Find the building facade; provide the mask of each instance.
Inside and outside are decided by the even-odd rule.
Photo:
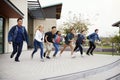
[[[5,53],[12,52],[12,45],[10,44],[8,44],[8,37],[7,39],[8,35],[8,31],[12,28],[11,27],[17,24],[17,18],[22,17],[23,19],[23,27],[24,25],[27,30],[29,35],[29,47],[33,47],[34,30],[36,26],[39,26],[40,24],[44,25],[45,29],[45,32],[50,30],[52,26],[57,26],[56,24],[56,20],[60,18],[61,9],[59,12],[59,16],[58,17],[57,13],[58,15],[57,6],[60,5],[60,10],[62,5],[63,4],[58,4],[49,6],[42,8],[39,1],[38,0],[36,1],[32,1],[30,2],[26,0],[0,0],[0,53]],[[27,44],[24,41],[23,50],[27,50],[28,48]],[[49,14],[51,12],[51,8],[52,8],[54,7],[53,13],[50,15],[46,15]],[[29,6],[33,4],[34,4],[38,5],[38,7],[34,6]],[[46,14],[45,10],[48,9],[47,11],[48,11]],[[32,14],[31,12],[32,10]],[[36,11],[33,11],[34,10]]]

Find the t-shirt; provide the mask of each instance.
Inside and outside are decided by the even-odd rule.
[[[74,37],[74,34],[70,33],[68,33],[65,38],[65,43],[68,45],[70,43],[70,39],[71,41]]]
[[[47,41],[53,43],[53,39],[55,38],[55,34],[52,34],[51,30],[50,32],[46,32],[45,34],[45,38],[47,36],[48,36],[47,39]],[[46,41],[44,37],[44,39],[45,43]]]

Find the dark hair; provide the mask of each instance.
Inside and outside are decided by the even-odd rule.
[[[50,29],[52,29],[56,28],[56,26],[54,26]]]
[[[82,30],[81,33],[82,33],[86,30]]]
[[[95,29],[95,32],[99,31],[97,30],[99,29]]]
[[[57,31],[56,34],[57,34],[61,31]]]
[[[18,18],[17,21],[18,22],[20,20],[22,20],[22,18]]]

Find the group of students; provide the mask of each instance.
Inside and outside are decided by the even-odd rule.
[[[71,57],[74,58],[75,58],[74,52],[75,52],[78,48],[81,54],[82,57],[83,53],[83,49],[82,45],[86,42],[86,38],[85,36],[86,32],[87,31],[83,30],[79,33],[78,32],[76,40],[75,38],[75,34],[76,36],[75,29],[73,28],[71,28],[69,33],[64,37],[61,34],[62,34],[61,31],[57,31],[56,26],[54,26],[50,29],[52,30],[45,33],[44,32],[44,27],[45,26],[41,25],[39,26],[35,29],[34,42],[34,49],[31,55],[31,57],[32,59],[34,55],[37,51],[39,47],[40,49],[40,57],[42,62],[44,61],[44,57],[48,59],[50,59],[50,54],[52,50],[53,46],[52,48],[53,45],[55,49],[53,56],[53,57],[57,57],[56,56],[60,49],[60,45],[63,40],[63,37],[64,39],[64,43],[63,47],[60,52],[60,56],[61,56],[63,52],[66,48],[67,47],[69,46],[71,50]],[[17,52],[16,58],[15,56],[15,60],[16,62],[20,62],[19,59],[20,54],[21,54],[23,43],[23,41],[26,41],[28,44],[28,37],[26,29],[22,26],[22,19],[20,18],[17,20],[18,24],[12,27],[9,32],[8,35],[8,41],[11,45],[11,41],[13,45],[13,51],[11,55],[10,54],[10,59],[11,57],[12,59]],[[89,55],[93,55],[93,50],[96,48],[95,41],[98,40],[100,41],[100,39],[98,35],[98,29],[96,29],[94,33],[93,33],[88,36],[87,35],[87,39],[89,39],[89,45],[90,45],[89,49],[88,49],[86,54]],[[45,52],[44,50],[44,44],[45,46],[46,50]],[[75,43],[75,48],[73,44]]]
[[[35,32],[34,45],[34,50],[32,54],[31,55],[32,59],[35,52],[37,52],[38,46],[40,49],[40,53],[41,61],[44,61],[44,57],[47,57],[45,58],[50,59],[50,54],[52,50],[52,46],[54,46],[55,50],[53,56],[54,57],[56,57],[57,54],[60,49],[60,44],[63,40],[63,37],[61,36],[61,32],[56,30],[56,28],[54,25],[51,29],[51,31],[46,32],[44,36],[44,27],[41,25],[37,27]],[[83,55],[83,49],[82,45],[86,42],[86,38],[85,37],[86,32],[87,31],[83,30],[79,33],[78,32],[77,39],[75,39],[75,29],[73,28],[69,30],[71,31],[66,35],[64,39],[65,39],[63,47],[63,49],[61,49],[60,53],[60,57],[61,55],[65,49],[65,48],[69,46],[71,49],[71,57],[74,58],[75,58],[74,51],[75,53],[78,48],[81,54],[82,57]],[[96,45],[95,46],[95,41],[98,40],[100,41],[100,39],[97,33],[98,33],[98,29],[96,29],[94,33],[86,37],[89,39],[89,43],[90,45],[89,49],[88,49],[86,54],[88,55],[92,54],[90,55],[93,55],[93,50],[95,49]],[[46,50],[44,53],[43,50],[44,52],[43,48],[44,50],[43,44],[45,43]],[[75,42],[75,48],[73,45]]]

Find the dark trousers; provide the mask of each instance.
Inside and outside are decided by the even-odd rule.
[[[20,57],[22,51],[22,47],[23,47],[23,42],[19,42],[19,43],[13,42],[12,45],[13,46],[13,51],[11,55],[15,55],[16,54],[15,60],[19,60],[19,57]],[[17,54],[16,53],[17,53]]]
[[[83,54],[83,48],[81,44],[80,43],[76,43],[76,45],[74,49],[75,52],[77,49],[78,47],[82,56]]]
[[[34,40],[34,50],[32,54],[33,56],[35,52],[37,52],[39,46],[40,50],[40,56],[42,60],[43,58],[43,43],[36,40]]]
[[[87,50],[87,54],[89,54],[89,53],[93,54],[93,52],[96,47],[95,43],[90,41],[89,42],[89,49]]]

